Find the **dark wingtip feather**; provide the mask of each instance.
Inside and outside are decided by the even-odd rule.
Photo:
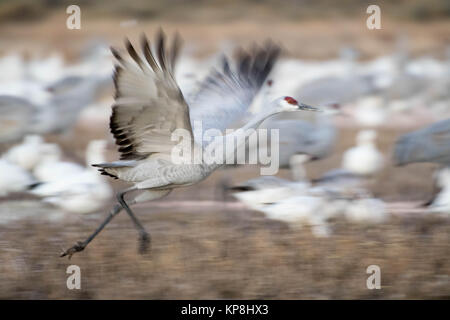
[[[143,62],[139,56],[131,43],[128,38],[125,38],[125,46],[128,52],[131,57],[139,66],[142,70],[144,67],[144,66]]]
[[[120,92],[118,82],[120,80],[118,80],[123,69],[120,66],[116,65],[114,70],[113,77],[113,81],[115,90],[114,97],[116,99],[120,97]]]
[[[156,45],[153,49],[144,32],[140,36],[140,41],[142,52],[136,51],[128,38],[124,38],[125,47],[129,55],[145,73],[148,69],[149,64],[151,68],[155,73],[164,73],[164,77],[168,74],[173,76],[173,71],[181,43],[181,37],[177,33],[171,46],[171,50],[166,52],[165,37],[161,27],[156,35]],[[126,124],[119,121],[119,117],[117,105],[113,105],[110,120],[110,130],[115,139],[116,144],[120,147],[118,150],[121,154],[120,160],[139,159],[148,155],[140,155],[136,150],[134,143],[136,142],[131,129],[127,127],[130,123]],[[118,62],[115,67],[113,78],[115,89],[115,99],[119,98],[122,95],[119,88],[121,84],[120,80],[126,68],[130,67],[130,63],[129,58],[125,61],[115,48],[111,47],[111,51]]]
[[[152,52],[150,43],[148,39],[145,34],[146,33],[142,33],[141,38],[141,48],[144,54],[144,56],[147,61],[153,70],[155,72],[161,71],[154,57]]]
[[[281,51],[281,48],[269,39],[265,43],[262,47],[258,47],[257,45],[253,44],[250,51],[248,52],[240,48],[236,52],[238,71],[239,78],[245,81],[250,85],[258,89],[262,86],[277,60]],[[226,71],[224,67],[224,74]]]
[[[170,68],[172,73],[174,73],[176,62],[178,56],[182,45],[182,39],[180,35],[177,30],[174,36],[171,49],[170,64]]]
[[[123,62],[123,59],[119,53],[118,50],[111,46],[110,49],[111,52],[116,59],[117,60],[120,62]]]
[[[105,171],[104,169],[100,169],[98,170],[102,173],[100,174],[103,175],[111,177],[115,179],[118,179],[118,177]]]
[[[165,35],[162,29],[160,27],[158,32],[156,40],[157,46],[158,61],[162,70],[166,70],[165,45]]]

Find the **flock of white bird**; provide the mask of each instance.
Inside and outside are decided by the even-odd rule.
[[[359,62],[355,50],[343,50],[340,57],[334,60],[317,62],[280,58],[252,101],[249,113],[255,116],[267,107],[267,102],[279,96],[291,96],[306,104],[324,108],[321,113],[301,112],[296,115],[281,113],[263,123],[262,128],[280,128],[280,166],[292,168],[292,180],[264,176],[244,182],[234,187],[234,196],[254,210],[261,211],[270,219],[280,220],[292,225],[309,225],[316,236],[330,235],[329,221],[342,217],[356,223],[383,223],[389,218],[385,202],[373,197],[367,190],[368,182],[381,170],[388,160],[376,147],[377,130],[386,126],[414,126],[450,116],[450,59],[441,60],[428,57],[412,59],[403,51],[367,62]],[[108,182],[90,164],[104,164],[103,153],[107,141],[94,140],[87,145],[85,166],[65,160],[62,150],[57,144],[45,142],[43,135],[50,133],[64,134],[78,121],[107,121],[111,108],[97,108],[96,93],[111,84],[112,60],[108,50],[101,46],[95,46],[79,61],[69,64],[57,53],[43,59],[25,59],[16,53],[0,57],[0,144],[17,143],[0,156],[0,196],[5,197],[10,193],[21,192],[29,193],[68,212],[85,213],[98,211],[112,198],[112,190]],[[343,154],[341,167],[331,170],[315,181],[308,181],[304,166],[306,162],[324,158],[330,154],[339,137],[336,125],[351,125],[361,128],[354,146]],[[219,63],[218,55],[203,61],[183,54],[177,62],[175,77],[187,101],[195,101],[197,84],[207,78],[210,68]],[[433,208],[450,208],[450,169],[444,167],[436,177],[438,186],[443,189],[434,202]],[[191,116],[197,112],[193,107]]]
[[[366,188],[372,177],[383,168],[384,156],[377,148],[375,144],[376,132],[372,130],[363,130],[358,133],[356,145],[343,153],[341,168],[331,170],[315,181],[308,181],[304,164],[312,159],[304,153],[290,156],[290,166],[293,180],[287,180],[272,176],[264,176],[247,181],[231,188],[237,192],[232,195],[252,209],[264,212],[269,219],[279,220],[297,226],[310,225],[314,236],[326,236],[330,234],[329,222],[340,217],[344,217],[350,222],[372,224],[386,222],[389,217],[385,203],[381,200],[372,197]]]
[[[112,189],[108,182],[92,168],[91,164],[104,161],[104,153],[107,141],[101,140],[92,140],[88,145],[86,151],[86,165],[82,165],[75,162],[64,160],[62,151],[58,144],[46,143],[40,136],[34,135],[25,136],[23,143],[14,146],[0,157],[0,195],[5,197],[8,193],[17,192],[25,192],[41,198],[44,202],[52,204],[70,213],[88,213],[100,210],[112,196]]]

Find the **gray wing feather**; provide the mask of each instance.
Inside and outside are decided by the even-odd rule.
[[[189,109],[179,88],[173,77],[174,64],[179,45],[175,43],[172,51],[167,52],[165,46],[165,38],[161,30],[156,39],[157,47],[153,53],[146,37],[142,36],[142,52],[144,59],[139,55],[128,40],[125,41],[125,46],[131,59],[125,59],[116,49],[111,49],[117,61],[114,74],[114,81],[116,92],[116,99],[110,121],[110,128],[121,153],[121,160],[141,159],[153,154],[170,154],[173,146],[179,142],[171,140],[172,132],[176,129],[185,129],[192,133],[189,117]],[[165,56],[171,57],[168,61]]]
[[[190,111],[192,126],[196,120],[202,120],[202,131],[195,131],[194,133],[196,142],[200,141],[199,133],[202,133],[209,129],[217,129],[224,133],[225,129],[233,127],[246,113],[253,99],[256,95],[270,72],[278,57],[281,49],[276,45],[269,41],[264,47],[260,48],[255,47],[249,52],[239,49],[235,63],[232,63],[228,58],[224,57],[222,61],[222,65],[220,69],[213,70],[200,85],[197,91],[190,100]]]

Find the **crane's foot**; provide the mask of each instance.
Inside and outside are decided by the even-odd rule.
[[[149,234],[145,232],[146,233],[141,233],[139,236],[139,245],[138,250],[139,254],[146,254],[151,248],[151,238]]]
[[[74,246],[66,250],[60,254],[60,257],[68,256],[69,260],[71,259],[72,255],[85,249],[85,244],[82,242],[78,241]]]

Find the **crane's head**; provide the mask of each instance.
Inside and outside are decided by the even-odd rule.
[[[298,111],[300,110],[315,111],[319,111],[319,109],[299,102],[293,98],[289,96],[283,96],[285,97],[281,97],[274,101],[274,103],[276,107],[278,112]]]

